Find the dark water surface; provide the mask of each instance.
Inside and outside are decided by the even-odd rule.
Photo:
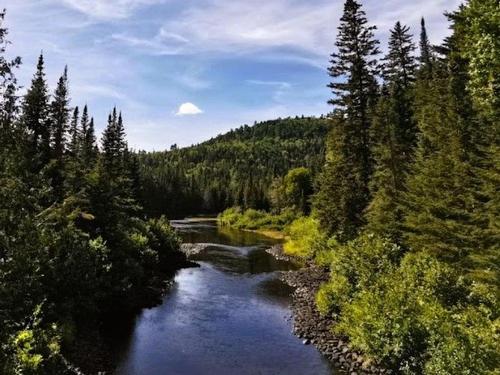
[[[185,242],[202,244],[206,250],[194,258],[202,267],[179,270],[176,275],[172,289],[164,298],[161,306],[143,310],[136,319],[133,326],[123,330],[118,351],[119,363],[116,375],[240,375],[250,374],[319,375],[332,373],[331,365],[311,346],[305,346],[291,332],[290,311],[288,307],[290,289],[278,280],[275,271],[294,268],[292,264],[280,261],[266,253],[265,249],[278,242],[254,233],[217,228],[213,221],[182,220],[173,222]]]

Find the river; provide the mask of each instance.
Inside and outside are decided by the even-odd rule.
[[[320,375],[333,373],[330,365],[313,346],[303,345],[300,339],[292,334],[291,313],[288,306],[291,289],[278,280],[276,271],[294,269],[294,264],[277,260],[264,251],[278,241],[253,233],[217,227],[214,221],[190,219],[171,222],[186,243],[195,244],[206,249],[193,258],[201,267],[182,269],[177,272],[171,289],[159,306],[144,310],[136,317],[132,326],[124,332],[117,348],[117,375],[243,375],[248,374],[271,375]]]

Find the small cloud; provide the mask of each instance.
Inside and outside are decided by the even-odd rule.
[[[195,104],[189,102],[181,105],[178,110],[176,114],[176,116],[180,116],[195,115],[202,114],[203,112],[200,108],[195,105]]]

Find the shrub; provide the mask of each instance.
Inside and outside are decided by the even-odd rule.
[[[471,286],[452,268],[429,255],[420,253],[406,255],[399,268],[382,274],[371,286],[367,286],[354,297],[352,302],[343,304],[340,321],[334,330],[338,333],[349,336],[352,346],[363,351],[372,357],[383,360],[387,365],[407,374],[486,374],[494,369],[497,364],[498,343],[498,324],[491,320],[492,311],[484,304],[473,306],[472,301]]]
[[[291,209],[286,209],[278,214],[273,214],[253,209],[249,209],[243,212],[240,208],[236,207],[234,208],[230,208],[226,210],[218,216],[218,222],[220,225],[232,227],[237,229],[256,230],[276,230],[281,231],[295,219],[297,218],[297,213]]]
[[[331,294],[328,299],[330,301],[329,308],[334,310],[338,310],[346,303],[350,302],[358,292],[363,291],[374,283],[380,275],[387,273],[396,267],[402,254],[401,248],[389,241],[379,237],[370,234],[368,235],[363,235],[345,244],[338,243],[335,238],[331,238],[327,243],[326,249],[321,251],[319,260],[323,262],[327,260],[331,261],[330,266],[331,277],[330,286],[325,288]],[[321,309],[326,313],[325,309],[327,305],[323,305]]]
[[[320,232],[319,223],[316,219],[309,217],[301,217],[292,222],[287,229],[288,240],[284,245],[284,250],[287,254],[298,257],[308,259],[312,258],[317,251],[322,248],[326,241],[325,236]]]

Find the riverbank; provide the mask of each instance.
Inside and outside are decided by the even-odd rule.
[[[305,345],[312,344],[327,358],[335,365],[341,373],[352,375],[392,374],[391,371],[384,369],[375,362],[365,357],[360,353],[351,349],[346,338],[337,336],[332,333],[331,328],[335,323],[334,316],[322,316],[316,308],[315,296],[321,284],[329,280],[329,272],[327,268],[317,266],[313,264],[307,264],[302,268],[295,271],[285,271],[280,273],[280,279],[296,290],[292,293],[291,308],[293,316],[294,334],[302,339]],[[291,259],[283,251],[282,246],[278,245],[271,248],[267,251],[278,259],[285,260]]]

